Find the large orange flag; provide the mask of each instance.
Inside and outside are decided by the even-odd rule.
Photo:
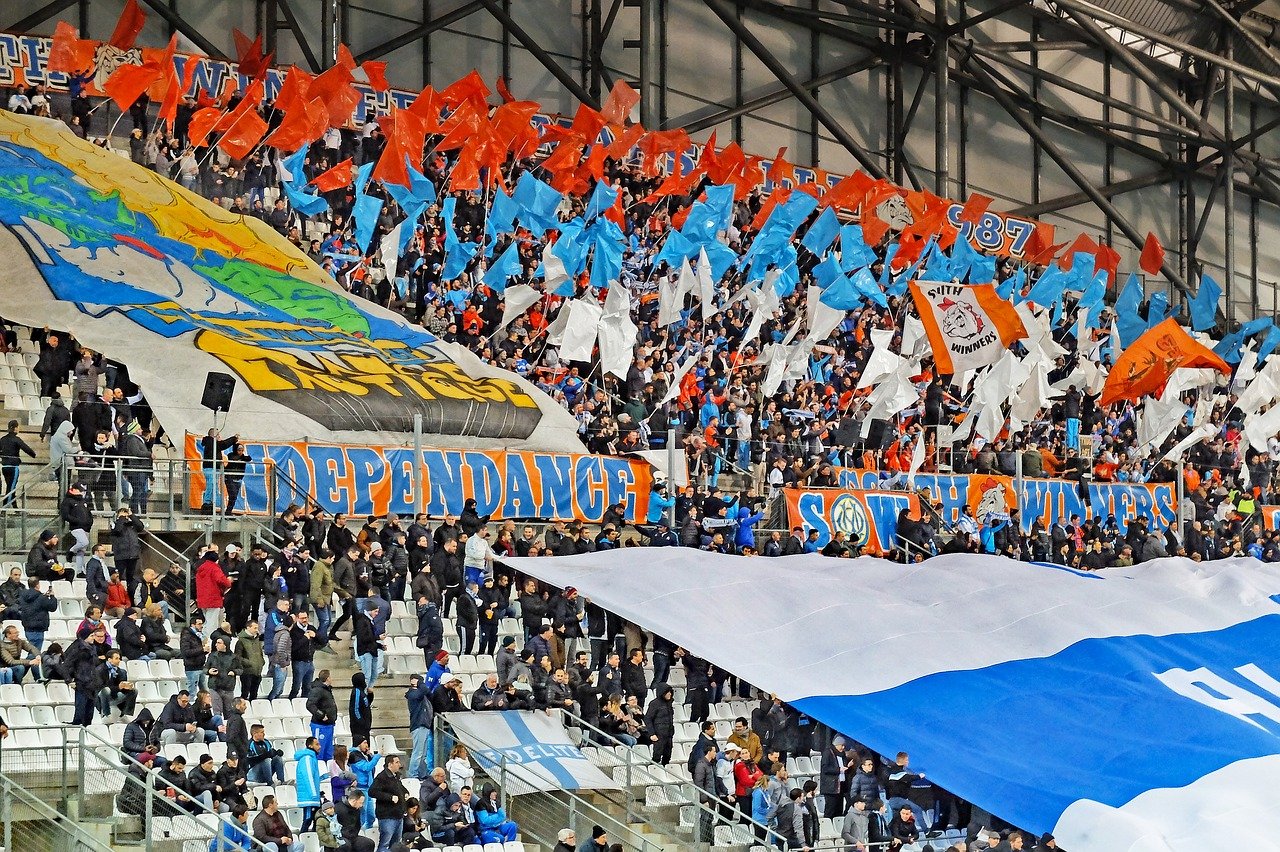
[[[132,48],[146,21],[146,17],[137,4],[136,0],[127,0],[109,42],[113,46],[121,50],[128,50]]]
[[[104,92],[111,97],[121,111],[127,111],[139,96],[165,75],[165,69],[157,62],[147,62],[138,65],[125,64],[118,67],[103,84]]]
[[[1145,332],[1119,356],[1104,385],[1101,401],[1103,407],[1122,400],[1136,401],[1143,395],[1159,396],[1174,370],[1180,367],[1195,368],[1211,368],[1229,375],[1232,369],[1220,356],[1193,339],[1171,316]]]
[[[50,71],[71,74],[82,73],[92,69],[96,42],[79,38],[78,31],[68,23],[60,20],[56,26],[46,67]]]

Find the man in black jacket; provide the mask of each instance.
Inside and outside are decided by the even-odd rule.
[[[89,534],[94,521],[83,483],[75,482],[69,486],[60,506],[60,516],[66,523],[73,541],[68,550],[68,556],[74,559],[77,574],[83,573],[90,540]]]
[[[75,685],[75,709],[72,724],[86,726],[92,723],[97,693],[99,654],[99,648],[105,645],[105,627],[99,626],[94,632],[87,627],[82,629],[76,642],[71,645],[64,658],[64,662],[72,674]]]
[[[219,798],[222,804],[230,806],[246,806],[244,794],[248,788],[247,780],[237,750],[229,748],[226,759],[223,766],[219,768],[215,776],[215,783]]]
[[[371,839],[361,836],[362,820],[362,813],[365,802],[365,794],[354,786],[349,789],[346,798],[336,803],[335,812],[341,831],[341,835],[345,843],[345,852],[373,852],[375,845]]]
[[[330,672],[326,669],[318,672],[315,681],[311,684],[306,706],[311,715],[311,733],[319,741],[318,759],[324,761],[331,760],[333,755],[333,744],[334,728],[338,715],[338,709],[332,689]]]
[[[401,764],[400,756],[387,756],[384,770],[377,775],[370,787],[369,794],[375,801],[375,816],[378,822],[379,835],[378,852],[388,852],[394,843],[398,842],[402,834],[408,792],[398,776]]]
[[[243,715],[248,711],[249,704],[244,698],[239,697],[232,701],[230,707],[224,708],[225,720],[225,732],[228,752],[233,751],[243,755],[248,753],[249,741],[249,732]],[[242,774],[246,771],[242,769]]]
[[[290,629],[291,643],[292,681],[288,698],[302,697],[308,698],[311,686],[317,634],[313,626],[308,624],[309,614],[305,606],[297,611],[293,625]]]
[[[148,644],[141,625],[141,614],[135,607],[130,607],[125,610],[123,617],[118,621],[116,629],[116,640],[117,646],[126,660],[137,660],[149,655]]]
[[[652,743],[652,760],[661,765],[667,765],[671,759],[675,731],[674,724],[673,688],[669,684],[661,683],[655,688],[656,697],[645,713],[645,726],[649,733]]]
[[[195,708],[191,704],[190,692],[183,690],[169,699],[158,720],[161,745],[168,745],[176,742],[191,743],[201,740],[212,743],[216,738],[216,732],[202,732],[197,723]]]
[[[3,476],[4,484],[4,492],[0,502],[0,506],[8,506],[13,504],[19,475],[20,454],[25,453],[32,459],[36,458],[35,453],[18,434],[18,420],[9,420],[7,433],[0,439],[0,472]]]
[[[372,689],[378,673],[378,656],[382,648],[379,634],[376,627],[377,618],[381,610],[378,606],[372,606],[354,616],[355,632],[355,652],[362,671],[365,675],[368,686]]]

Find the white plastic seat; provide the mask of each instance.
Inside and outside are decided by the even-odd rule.
[[[147,667],[147,673],[146,678],[153,680],[165,680],[173,678],[170,660],[151,660]]]
[[[55,681],[46,685],[46,690],[49,703],[54,704],[72,704],[74,699],[69,686],[65,682]]]
[[[169,674],[168,676],[181,682],[185,681],[185,670],[183,662],[179,656],[168,661],[169,667]],[[173,635],[171,630],[169,635]]]
[[[296,807],[298,803],[296,788],[287,785],[283,785],[276,788],[275,794],[277,804],[283,809]]]
[[[151,679],[149,663],[143,660],[128,660],[125,662],[127,679],[135,683],[140,683]]]
[[[145,702],[163,700],[167,700],[167,696],[162,696],[157,688],[157,682],[152,680],[140,680],[135,683],[137,699]]]
[[[7,707],[4,712],[7,724],[13,729],[28,728],[33,726],[31,710],[26,706],[17,705]]]
[[[266,738],[273,741],[287,737],[282,720],[272,717],[270,718],[264,718],[261,723],[264,727]]]
[[[292,717],[294,712],[290,699],[284,698],[275,698],[272,702],[273,715],[279,718],[284,719]]]
[[[269,718],[275,718],[275,714],[271,700],[258,698],[253,700],[250,704],[250,715],[260,723]]]
[[[59,724],[58,720],[55,713],[54,707],[49,705],[42,705],[30,708],[33,724],[37,726],[55,726]]]

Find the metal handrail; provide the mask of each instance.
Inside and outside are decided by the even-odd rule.
[[[85,830],[75,821],[30,793],[19,784],[0,771],[0,822],[3,822],[3,849],[14,849],[13,836],[14,822],[12,818],[11,799],[16,799],[40,817],[43,822],[53,825],[75,839],[75,849],[79,852],[112,852],[111,848]]]
[[[185,791],[181,791],[161,779],[157,770],[148,767],[122,751],[121,747],[107,741],[85,727],[80,729],[80,752],[78,788],[84,796],[84,783],[86,740],[91,738],[108,750],[108,754],[119,758],[120,764],[128,768],[137,768],[143,770],[148,783],[146,790],[147,800],[146,814],[144,818],[144,836],[147,842],[146,849],[151,850],[152,837],[151,824],[153,816],[153,798],[158,786],[162,792],[171,791],[175,794],[187,795]],[[202,813],[214,817],[218,826],[216,832],[221,832],[221,825],[228,817],[209,807],[193,797],[188,796],[189,801]],[[268,852],[265,845],[252,836],[251,824],[246,832],[249,836],[250,848],[262,852]]]
[[[755,829],[759,829],[765,832],[769,845],[781,839],[776,831],[753,819],[749,813],[738,813],[741,819],[729,820],[722,814],[721,810],[702,803],[694,796],[692,801],[684,804],[692,805],[700,812],[709,812],[712,816],[714,825],[733,825],[745,823]],[[632,786],[632,763],[633,759],[652,777],[659,771],[669,775],[673,774],[663,766],[647,758],[632,748],[628,748],[627,775],[626,783],[628,788]],[[614,735],[608,733],[567,710],[562,709],[558,711],[574,725],[599,735],[600,737],[621,745]],[[692,783],[681,780],[681,784]]]
[[[554,795],[567,797],[571,813],[582,814],[584,819],[606,827],[611,837],[622,843],[624,847],[635,852],[665,852],[662,848],[641,833],[632,829],[630,821],[630,808],[622,815],[608,813],[570,790],[557,790]],[[507,769],[508,759],[503,748],[494,746],[469,733],[466,739],[477,742],[486,749],[502,755],[497,767],[481,767],[482,771],[497,784],[504,807],[508,798]],[[436,744],[462,740],[452,732],[452,727],[447,733],[443,730],[449,723],[442,713],[435,717],[433,739]],[[520,831],[532,837],[534,841],[547,848],[553,847],[557,841],[552,837],[537,837],[531,826],[521,826]],[[442,766],[444,761],[437,761],[435,765]]]

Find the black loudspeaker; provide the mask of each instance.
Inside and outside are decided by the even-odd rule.
[[[201,402],[204,407],[216,411],[229,412],[232,397],[236,382],[235,378],[229,374],[217,372],[208,372]]]

